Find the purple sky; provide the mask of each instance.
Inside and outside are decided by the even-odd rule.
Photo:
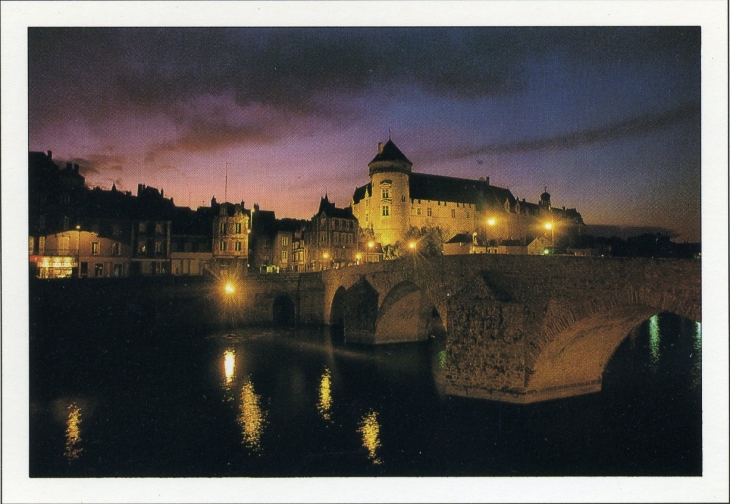
[[[179,205],[195,207],[224,199],[226,169],[228,165],[228,201],[256,202],[283,217],[310,218],[325,192],[340,206],[348,205],[354,188],[367,182],[367,163],[375,156],[377,143],[391,138],[414,164],[413,171],[471,178],[489,176],[493,185],[509,188],[515,196],[535,203],[546,185],[556,206],[577,207],[588,225],[658,226],[674,233],[679,242],[700,240],[700,28],[653,27],[649,28],[572,28],[300,28],[184,29],[30,28],[29,33],[29,150],[53,150],[55,159],[78,162],[90,185],[136,191],[137,182],[161,188]]]

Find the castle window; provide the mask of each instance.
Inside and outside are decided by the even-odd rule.
[[[404,202],[405,202],[405,195],[402,195],[401,197],[401,201]]]
[[[220,225],[220,234],[225,234],[226,230],[226,226],[225,222],[221,222]]]
[[[288,252],[286,251],[282,251],[281,254],[281,261],[283,262],[287,262],[288,260]]]
[[[421,209],[420,207],[416,209],[417,216],[418,214],[420,217],[421,213]]]
[[[453,209],[451,211],[451,216],[452,218],[456,218],[456,211],[457,210]]]
[[[242,224],[240,223],[236,223],[235,226],[235,231],[238,235],[239,234],[242,232]]]
[[[382,188],[382,199],[389,199],[390,197],[389,192],[389,188]]]
[[[383,207],[382,205],[382,216],[386,217],[390,215],[389,207],[388,205],[384,205]]]
[[[287,236],[283,236],[285,237],[282,237],[282,246],[288,246],[289,242],[289,238]]]
[[[224,241],[220,241],[219,244],[219,251],[225,251],[226,249],[226,242]]]
[[[431,217],[432,215],[432,209],[433,208],[429,207],[427,209],[427,216]]]
[[[234,250],[238,252],[240,252],[242,249],[242,245],[240,241],[236,241],[234,245]]]

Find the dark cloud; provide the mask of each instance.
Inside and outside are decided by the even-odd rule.
[[[204,121],[194,122],[187,126],[187,131],[172,140],[155,144],[146,151],[145,162],[154,163],[162,155],[169,153],[197,153],[213,151],[219,148],[242,144],[264,144],[272,142],[275,138],[258,126],[244,125],[234,125],[209,121]]]
[[[700,104],[692,102],[671,110],[663,112],[646,114],[615,123],[585,130],[546,138],[541,138],[494,144],[481,148],[468,151],[452,152],[455,157],[468,157],[483,154],[501,154],[518,153],[543,150],[563,150],[603,142],[607,142],[624,138],[641,136],[692,119],[698,118],[700,113]]]
[[[85,157],[78,157],[68,160],[70,163],[79,165],[79,171],[84,175],[97,175],[102,173],[117,172],[122,172],[124,166],[127,161],[126,156],[113,154],[104,154],[92,153]]]

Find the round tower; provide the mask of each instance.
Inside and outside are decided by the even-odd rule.
[[[390,139],[386,143],[378,142],[378,152],[374,159],[368,164],[372,190],[373,207],[371,207],[373,226],[373,230],[378,240],[385,246],[402,240],[409,226],[410,206],[409,180],[412,164]]]

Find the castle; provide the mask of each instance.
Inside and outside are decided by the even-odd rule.
[[[361,228],[384,247],[403,241],[410,228],[427,229],[439,227],[447,238],[460,234],[467,234],[485,245],[508,242],[520,242],[525,245],[537,236],[546,236],[554,242],[557,236],[570,238],[583,233],[585,228],[581,215],[574,209],[557,209],[552,207],[549,193],[545,190],[536,204],[515,198],[509,189],[492,186],[488,177],[477,180],[416,173],[412,171],[412,163],[390,139],[384,144],[379,142],[377,154],[368,165],[370,182],[355,189],[351,203],[352,213],[358,220]]]

